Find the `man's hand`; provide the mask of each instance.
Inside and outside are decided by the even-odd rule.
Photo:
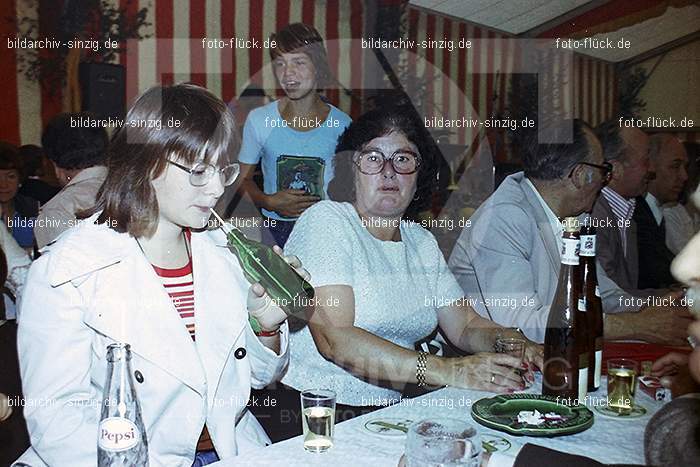
[[[680,346],[684,346],[688,344],[687,337],[687,331],[688,327],[693,320],[692,316],[688,311],[686,307],[646,307],[635,314],[633,321],[633,327],[629,331],[647,342],[669,345]]]
[[[318,196],[308,194],[303,190],[296,190],[286,189],[267,196],[267,206],[269,210],[273,211],[282,216],[287,217],[298,217],[308,208],[320,200]]]
[[[659,298],[663,301],[656,303],[661,303],[662,305],[667,304],[674,306],[680,307],[680,300],[684,297],[685,292],[683,288],[678,287],[672,288],[669,292]]]
[[[688,365],[688,355],[676,352],[672,352],[665,355],[654,362],[651,370],[653,376],[658,377],[671,376],[677,374],[680,368]]]
[[[691,375],[689,366],[690,360],[688,355],[675,352],[671,352],[655,361],[652,367],[652,375],[660,378],[661,384],[665,387],[671,389],[673,397],[677,397],[686,394],[700,391],[700,385]]]

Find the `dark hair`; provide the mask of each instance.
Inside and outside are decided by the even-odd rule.
[[[158,205],[151,181],[163,173],[170,157],[175,157],[184,164],[191,165],[201,158],[203,150],[205,163],[214,159],[219,167],[232,163],[238,144],[233,117],[223,102],[204,88],[189,83],[170,86],[155,86],[143,93],[128,111],[125,125],[116,132],[109,148],[107,162],[108,174],[98,194],[95,208],[91,212],[102,211],[97,222],[106,223],[119,232],[129,232],[133,237],[151,234],[155,228],[158,217]]]
[[[44,154],[43,149],[39,146],[31,144],[27,144],[19,147],[18,152],[24,166],[25,170],[27,176],[35,176],[42,169]]]
[[[372,110],[364,114],[350,124],[340,137],[333,160],[334,176],[329,185],[328,192],[331,200],[351,202],[355,201],[355,174],[356,167],[353,161],[353,156],[373,139],[387,135],[394,131],[399,131],[412,143],[416,146],[421,157],[421,163],[418,170],[416,195],[406,211],[409,216],[415,214],[430,203],[430,196],[434,183],[437,164],[437,148],[430,134],[412,107],[404,106],[397,106]]]
[[[42,144],[49,159],[62,169],[70,170],[83,169],[102,164],[105,158],[105,154],[108,143],[108,136],[106,130],[100,126],[94,127],[82,125],[75,125],[74,122],[96,121],[97,117],[89,112],[80,112],[76,113],[62,113],[55,116],[48,123],[42,135]]]
[[[651,161],[657,161],[664,147],[674,136],[669,133],[655,133],[649,137],[649,145],[648,154]]]
[[[700,180],[700,143],[686,141],[682,143],[688,157],[688,165],[686,169],[688,177],[685,187],[681,196],[682,203],[685,204],[688,202],[688,198],[697,190]]]
[[[625,162],[624,142],[621,135],[618,120],[612,119],[604,122],[598,125],[595,130],[595,134],[598,138],[601,144],[605,161],[616,161]]]
[[[17,170],[20,180],[24,180],[24,165],[18,153],[17,147],[9,143],[0,140],[0,170]]]
[[[586,160],[592,150],[586,137],[585,129],[589,130],[591,135],[594,136],[591,127],[581,119],[570,120],[566,119],[557,122],[553,122],[539,127],[539,131],[532,131],[529,138],[528,150],[524,154],[522,159],[525,175],[529,178],[541,180],[554,180],[564,178],[569,170],[577,164]],[[571,131],[571,141],[564,143],[541,143],[537,140],[539,135],[550,140],[560,141]]]
[[[328,64],[327,54],[322,37],[314,27],[303,23],[292,23],[275,33],[271,34],[270,41],[275,41],[275,47],[270,48],[270,56],[272,60],[286,53],[304,53],[309,56],[316,70],[316,80],[318,89],[322,89],[331,84],[334,80]]]

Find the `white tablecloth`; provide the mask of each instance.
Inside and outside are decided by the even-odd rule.
[[[296,437],[239,456],[234,459],[215,463],[212,467],[257,466],[330,466],[334,467],[385,466],[395,467],[404,450],[405,436],[392,436],[373,434],[364,428],[365,423],[376,418],[397,417],[416,420],[432,417],[448,417],[469,420],[482,435],[497,435],[510,441],[514,445],[507,453],[515,453],[523,444],[532,443],[563,451],[587,456],[605,463],[629,463],[644,464],[644,428],[651,417],[663,404],[655,401],[641,391],[637,391],[636,402],[648,409],[646,415],[633,419],[615,419],[602,416],[593,409],[594,402],[600,404],[606,396],[606,381],[603,377],[600,390],[589,395],[586,405],[594,412],[594,425],[586,431],[573,435],[550,438],[524,437],[514,436],[493,430],[478,424],[471,418],[471,403],[495,394],[481,391],[445,388],[417,398],[405,400],[400,403],[339,424],[335,427],[334,446],[325,453],[309,453],[304,450],[302,437]],[[535,384],[526,392],[541,393],[541,380],[538,376]]]

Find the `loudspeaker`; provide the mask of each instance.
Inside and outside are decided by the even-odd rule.
[[[123,118],[125,114],[125,66],[113,64],[84,62],[79,65],[79,77],[82,101],[82,110],[93,112],[98,118]]]

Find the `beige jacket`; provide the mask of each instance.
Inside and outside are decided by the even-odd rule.
[[[81,170],[59,193],[46,203],[42,207],[35,223],[34,232],[38,248],[42,248],[53,241],[62,233],[77,224],[76,213],[94,206],[96,195],[106,177],[107,169],[103,166],[95,166]]]

